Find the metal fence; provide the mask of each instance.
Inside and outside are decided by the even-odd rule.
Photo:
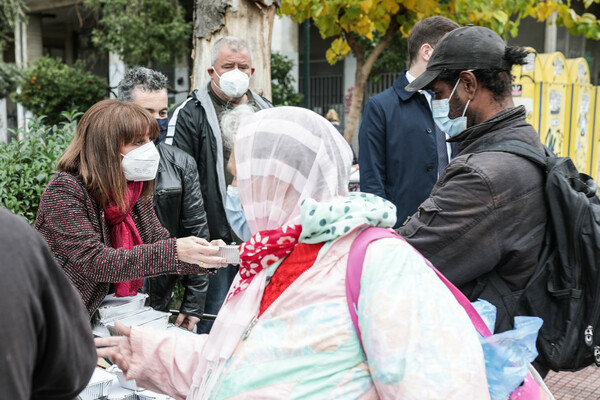
[[[318,76],[310,77],[310,108],[324,117],[328,110],[332,108],[336,110],[342,124],[344,123],[344,94],[343,75],[330,75],[326,76]],[[303,93],[304,83],[304,77],[300,76],[299,81],[299,87],[302,94]]]
[[[392,72],[380,74],[376,82],[378,83],[368,82],[365,88],[365,92],[363,106],[369,98],[378,93],[379,93],[392,86],[394,82],[397,78],[400,73],[398,72]]]
[[[328,110],[332,109],[336,110],[340,119],[340,123],[344,126],[345,120],[344,78],[343,75],[330,75],[326,76],[316,76],[310,78],[310,108],[324,117]],[[392,86],[400,72],[381,73],[376,82],[367,82],[364,96],[363,107],[367,100],[374,95]],[[300,76],[299,81],[300,92],[303,93],[304,83],[304,77]]]

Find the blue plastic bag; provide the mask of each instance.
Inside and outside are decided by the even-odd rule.
[[[527,374],[529,364],[537,357],[536,342],[538,332],[543,323],[542,319],[535,317],[515,317],[513,330],[507,331],[487,337],[479,337],[484,353],[486,368],[486,373],[490,394],[492,400],[504,400],[520,385]],[[480,299],[472,304],[487,325],[491,332],[493,332],[496,318],[496,308],[491,303]]]

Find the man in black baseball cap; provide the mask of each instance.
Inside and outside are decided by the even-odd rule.
[[[448,33],[443,40],[438,43],[430,60],[425,72],[404,89],[413,92],[425,88],[445,70],[488,69],[503,69],[510,72],[512,66],[505,57],[506,44],[500,36],[490,29],[477,26],[466,26]]]
[[[526,111],[523,106],[515,107],[511,95],[512,65],[525,63],[527,51],[506,46],[501,37],[489,29],[475,26],[466,26],[448,33],[435,48],[425,72],[406,87],[407,92],[425,88],[433,90],[436,99],[432,103],[433,120],[458,144],[458,154],[441,174],[429,197],[398,232],[402,235],[471,299],[483,298],[493,303],[498,309],[496,332],[511,329],[513,321],[508,317],[502,301],[495,301],[489,286],[477,285],[478,278],[494,269],[512,291],[522,289],[534,272],[542,243],[546,224],[546,208],[543,195],[543,173],[539,167],[521,157],[507,153],[479,151],[495,143],[510,139],[524,141],[543,154],[544,149],[535,130],[525,119]]]

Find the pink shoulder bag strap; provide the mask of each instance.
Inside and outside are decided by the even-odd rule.
[[[395,238],[406,241],[391,229],[371,227],[362,231],[354,240],[349,251],[348,262],[346,274],[346,295],[351,318],[361,345],[364,348],[358,322],[357,308],[360,291],[360,280],[362,275],[363,263],[368,245],[373,241],[385,238]],[[537,372],[530,365],[530,372],[525,379],[523,384],[510,394],[509,400],[519,399],[532,400],[549,399],[553,398]],[[424,257],[423,258],[428,266],[432,269],[452,293],[458,302],[465,310],[477,331],[485,338],[492,335],[486,324],[467,298],[443,275]]]

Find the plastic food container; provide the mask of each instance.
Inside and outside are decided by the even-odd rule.
[[[226,245],[224,246],[220,246],[218,255],[226,259],[226,263],[229,264],[239,264],[239,245]]]
[[[107,367],[107,371],[116,376],[119,382],[119,385],[123,388],[132,390],[136,391],[142,389],[137,386],[135,380],[126,380],[124,377],[122,370],[119,369],[117,365],[113,365],[108,368]]]
[[[113,294],[107,295],[97,310],[99,319],[103,322],[109,322],[139,311],[144,308],[145,302],[148,297],[148,294],[142,293],[137,293],[136,296],[126,297],[117,297]]]
[[[167,325],[167,331],[173,333],[177,335],[189,336],[193,336],[197,337],[199,336],[195,333],[187,329],[176,326],[172,324]]]
[[[118,319],[121,323],[127,326],[143,326],[161,330],[162,329],[166,329],[168,325],[168,321],[171,314],[172,313],[157,311],[149,307],[145,307],[144,309],[137,313]],[[106,326],[111,335],[117,336],[118,334],[114,326],[114,321],[106,322]]]
[[[151,394],[152,393],[137,392],[136,395],[137,395],[137,399],[142,400],[156,400],[157,398],[156,396]],[[168,399],[173,399],[170,397],[168,397]]]
[[[139,398],[136,393],[129,393],[131,394],[127,394],[120,397],[112,397],[112,396],[107,400],[139,400]]]
[[[91,323],[92,325],[92,331],[95,337],[107,337],[111,336],[110,332],[109,332],[107,327],[98,320],[93,319]]]
[[[77,398],[77,400],[94,400],[99,398],[106,397],[110,394],[110,391],[113,380],[113,375],[101,368],[96,367],[92,376],[88,384],[85,389],[81,392]]]

